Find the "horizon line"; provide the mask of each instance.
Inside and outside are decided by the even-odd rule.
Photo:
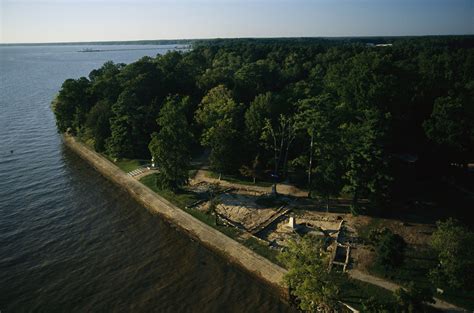
[[[445,34],[435,35],[431,34],[421,35],[368,35],[346,36],[276,36],[262,37],[258,36],[254,37],[212,37],[171,39],[141,39],[121,40],[73,41],[62,41],[40,42],[12,42],[0,43],[0,46],[13,45],[58,45],[65,44],[69,45],[74,44],[108,44],[120,42],[143,42],[166,41],[170,42],[187,41],[212,40],[233,39],[298,39],[302,38],[307,39],[321,39],[366,38],[398,38],[421,37],[445,37],[460,36],[465,37],[474,36],[474,33],[466,34]]]

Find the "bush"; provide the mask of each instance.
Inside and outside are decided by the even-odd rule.
[[[386,228],[381,228],[383,229],[373,230],[369,235],[369,240],[374,244],[376,255],[376,264],[380,267],[386,272],[398,267],[403,263],[405,255],[406,244],[403,238]]]

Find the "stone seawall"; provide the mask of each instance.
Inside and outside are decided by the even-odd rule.
[[[227,259],[268,284],[276,290],[282,298],[288,299],[288,291],[282,282],[283,276],[287,271],[283,268],[273,263],[215,229],[200,221],[174,205],[122,171],[118,167],[108,160],[85,145],[79,142],[73,137],[64,134],[63,140],[67,147],[68,147],[91,165],[105,177],[124,189],[141,204],[153,213],[159,214],[171,223],[177,226],[191,236],[199,241],[205,246],[218,253]]]

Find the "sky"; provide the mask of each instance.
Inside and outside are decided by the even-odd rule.
[[[56,0],[0,0],[0,43],[25,43],[138,40],[248,37],[319,37],[364,36],[442,35],[457,34],[474,34],[474,0]]]

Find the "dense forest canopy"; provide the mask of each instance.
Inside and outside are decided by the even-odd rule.
[[[355,208],[362,197],[378,202],[394,195],[394,190],[413,177],[409,174],[415,166],[421,174],[442,175],[454,164],[461,168],[474,160],[474,36],[449,36],[410,38],[353,38],[323,39],[317,38],[239,39],[196,41],[191,52],[173,51],[153,58],[145,57],[129,65],[108,62],[85,77],[66,80],[53,104],[59,132],[68,131],[86,141],[92,142],[96,150],[117,158],[150,158],[150,150],[163,151],[157,144],[163,141],[186,139],[176,150],[197,155],[205,149],[209,149],[211,166],[218,172],[249,173],[254,176],[290,179],[303,184],[321,196],[327,197],[337,195],[343,190],[353,195]],[[179,113],[187,119],[174,120],[173,115]],[[372,43],[387,43],[391,45],[377,46]],[[176,165],[169,165],[177,172]]]

